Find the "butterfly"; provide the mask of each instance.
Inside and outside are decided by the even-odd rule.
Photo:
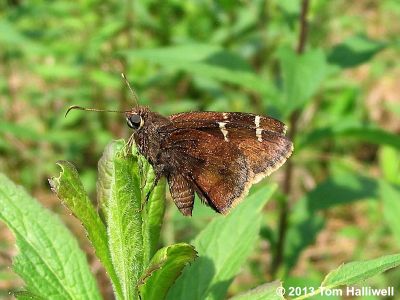
[[[271,117],[239,112],[191,112],[175,114],[168,117],[163,116],[142,105],[125,112],[127,124],[133,131],[132,137],[139,151],[148,161],[152,166],[156,175],[153,188],[161,177],[166,176],[171,196],[177,207],[183,215],[191,217],[196,193],[203,202],[207,204],[218,213],[226,214],[247,195],[250,187],[282,166],[291,154],[293,150],[293,143],[285,136],[286,128],[285,124]],[[69,108],[84,109],[77,106]]]
[[[251,186],[281,167],[290,156],[293,151],[293,144],[285,135],[287,127],[280,121],[271,117],[254,114],[237,112],[189,112],[176,114],[166,117],[156,112],[151,111],[148,107],[138,105],[127,111],[107,111],[124,113],[127,124],[133,131],[130,141],[134,140],[139,151],[148,161],[154,169],[156,176],[150,191],[154,188],[161,177],[166,177],[172,199],[182,214],[191,217],[193,209],[196,192],[200,199],[218,213],[226,214],[247,195]],[[73,109],[93,111],[106,111],[97,109],[71,106],[66,114]],[[122,75],[133,94],[137,98],[125,76]]]

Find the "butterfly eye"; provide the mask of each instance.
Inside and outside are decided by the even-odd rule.
[[[128,126],[133,129],[138,129],[143,125],[143,121],[141,117],[137,114],[132,114],[126,118]]]

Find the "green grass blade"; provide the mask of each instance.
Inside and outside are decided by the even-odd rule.
[[[51,213],[42,207],[20,187],[15,186],[5,175],[0,174],[0,217],[8,226],[15,235],[19,252],[14,261],[14,270],[24,281],[29,292],[46,299],[50,297],[60,299],[101,299],[95,280],[89,269],[85,255],[79,248],[77,241],[61,222]]]

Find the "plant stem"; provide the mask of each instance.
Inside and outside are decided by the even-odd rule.
[[[280,202],[280,211],[278,233],[278,238],[274,260],[272,264],[271,272],[274,277],[282,264],[284,253],[284,249],[288,224],[289,206],[289,201],[291,194],[293,171],[293,164],[291,158],[286,162],[286,166],[284,178],[283,191],[286,196],[287,197]],[[302,0],[300,17],[299,21],[300,25],[300,30],[298,39],[298,43],[296,51],[300,56],[304,51],[307,38],[307,15],[309,7],[309,0]],[[300,114],[300,110],[296,109],[290,116],[289,123],[289,129],[288,138],[294,142],[297,133],[298,121]]]
[[[300,56],[304,51],[306,43],[308,30],[307,15],[309,7],[309,0],[303,0],[302,3],[300,19],[300,27],[299,40],[297,50],[297,52]]]

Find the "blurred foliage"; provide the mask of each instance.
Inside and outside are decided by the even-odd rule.
[[[97,162],[106,144],[114,137],[129,137],[129,131],[121,115],[74,112],[64,119],[66,108],[71,105],[113,109],[128,109],[135,104],[119,74],[124,71],[140,97],[140,103],[164,114],[195,110],[242,111],[271,115],[284,121],[294,133],[295,151],[292,157],[292,180],[288,191],[282,188],[277,192],[265,211],[260,233],[264,241],[256,249],[246,268],[229,289],[235,294],[276,278],[284,278],[286,283],[321,282],[324,275],[344,261],[369,259],[398,251],[400,247],[398,230],[400,170],[400,71],[398,63],[400,52],[400,22],[400,3],[396,0],[368,1],[311,1],[308,13],[309,27],[305,50],[301,56],[296,53],[299,31],[300,1],[287,0],[223,1],[100,1],[96,0],[64,1],[32,1],[10,0],[0,2],[0,170],[56,210],[60,209],[54,197],[50,196],[46,179],[57,172],[55,162],[60,159],[71,160],[80,170],[81,178],[87,190],[94,194]],[[161,238],[164,244],[191,240],[214,214],[197,202],[193,219],[184,218],[168,203],[166,219]],[[270,272],[279,238],[278,228],[281,203],[289,202],[289,216],[282,263],[276,272]],[[11,284],[0,285],[3,293],[18,286],[5,268],[12,252],[7,232],[0,227],[0,279]],[[375,286],[400,286],[400,271],[392,271],[366,283]],[[283,168],[272,178],[283,188],[288,178]],[[293,127],[293,114],[298,116]]]

